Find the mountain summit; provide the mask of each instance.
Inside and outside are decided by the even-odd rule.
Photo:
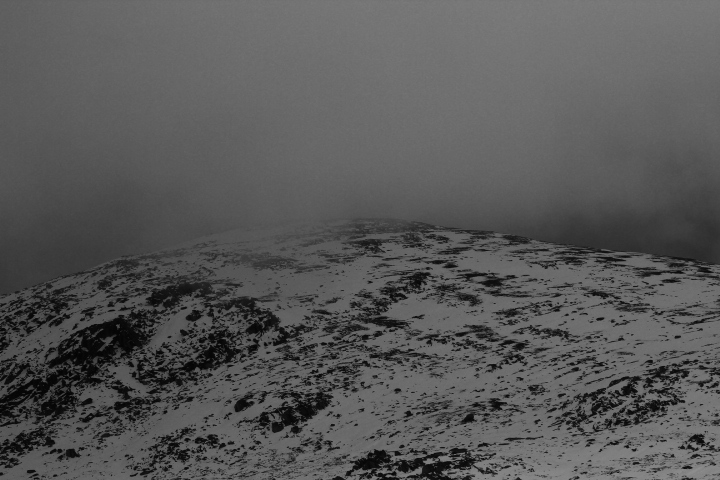
[[[0,298],[0,474],[8,478],[96,479],[140,477],[161,479],[464,479],[707,478],[720,474],[714,460],[720,445],[719,266],[691,260],[546,243],[517,236],[392,220],[357,220],[238,231],[210,236],[175,249],[121,259]]]

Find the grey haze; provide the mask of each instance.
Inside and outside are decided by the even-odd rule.
[[[8,1],[0,3],[0,293],[5,293],[126,254],[141,253],[206,234],[251,224],[344,217],[396,217],[445,225],[501,231],[546,240],[720,261],[720,163],[720,5],[716,2],[422,2],[332,2]]]

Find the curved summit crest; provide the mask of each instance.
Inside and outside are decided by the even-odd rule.
[[[127,257],[0,298],[0,472],[12,478],[70,478],[305,478],[545,478],[645,474],[700,478],[720,473],[712,460],[717,444],[717,404],[720,380],[717,358],[719,267],[701,262],[548,243],[493,232],[455,229],[390,219],[365,219],[232,231],[152,254]]]

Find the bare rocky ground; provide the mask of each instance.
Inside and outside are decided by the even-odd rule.
[[[720,443],[719,266],[690,260],[545,243],[516,236],[390,220],[359,220],[232,232],[204,238],[171,250],[121,259],[0,298],[0,474],[6,478],[309,479],[456,479],[715,478],[720,472],[715,460]]]

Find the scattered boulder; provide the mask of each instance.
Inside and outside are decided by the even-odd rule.
[[[354,462],[353,470],[367,470],[379,468],[385,464],[390,463],[392,459],[390,455],[384,450],[375,450],[370,452],[364,457],[362,457]]]
[[[318,392],[314,394],[301,394],[293,392],[286,395],[292,397],[292,402],[286,402],[281,406],[270,411],[262,412],[258,420],[259,424],[264,427],[271,425],[272,431],[275,432],[277,427],[273,423],[281,423],[283,427],[294,425],[305,422],[318,414],[318,412],[328,407],[333,397],[325,392]]]
[[[253,401],[252,401],[248,399],[252,397],[247,396],[240,399],[235,403],[234,407],[234,411],[237,413],[245,410],[255,404],[254,403]]]

